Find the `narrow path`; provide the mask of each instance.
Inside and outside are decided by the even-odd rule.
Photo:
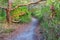
[[[35,30],[36,30],[37,27],[39,22],[38,21],[37,19],[33,18],[32,19],[32,20],[28,27],[26,28],[25,28],[24,32],[20,33],[20,32],[16,34],[18,35],[11,36],[11,38],[5,40],[39,40],[37,35],[36,34]]]

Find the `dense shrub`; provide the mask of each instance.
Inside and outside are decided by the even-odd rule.
[[[26,23],[30,21],[31,19],[31,11],[30,13],[27,6],[23,6],[21,7],[20,7],[16,9],[11,11],[11,13],[12,21],[15,22]],[[6,11],[2,8],[0,8],[0,22],[2,22],[6,20]]]
[[[45,16],[43,17],[43,21],[40,26],[42,27],[44,32],[42,33],[46,34],[45,37],[46,35],[46,40],[59,40],[59,37],[60,33],[59,35],[60,29],[59,31],[60,27],[60,23],[59,19],[60,21],[59,15],[60,17],[59,12],[60,14],[59,9],[60,11],[60,5],[59,7],[60,3],[56,1],[55,2],[54,4],[53,4],[55,8],[56,14],[54,18],[52,19],[50,19],[51,14],[50,17],[46,12],[46,16],[44,13]],[[53,14],[51,12],[48,13]],[[49,6],[51,6],[50,3]],[[50,11],[52,10],[47,10]],[[49,3],[49,2],[48,1],[48,3]],[[58,5],[57,6],[57,4],[58,4]],[[48,9],[48,8],[47,7],[47,9]],[[47,15],[48,15],[48,16],[47,17]],[[46,20],[45,21],[45,19],[46,19]]]
[[[4,21],[5,19],[6,21],[6,11],[4,9],[0,8],[0,22]]]
[[[11,11],[12,20],[17,21],[15,22],[20,22],[24,23],[25,22],[29,22],[31,19],[31,12],[29,12],[27,7],[25,6],[21,6],[23,7],[20,7],[16,9]]]
[[[60,15],[60,2],[57,0],[47,0],[46,4],[42,5],[43,4],[38,4],[41,6],[35,5],[34,4],[34,8],[32,9],[34,9],[33,14],[33,16],[37,17],[41,22],[40,23],[40,27],[43,31],[43,33],[45,36],[46,40],[59,40],[60,35],[59,37],[60,33],[59,35],[60,31],[59,28],[60,30],[60,17],[59,19]],[[53,14],[50,9],[51,4],[52,6],[53,4],[55,9],[56,15],[55,14],[54,18],[51,19],[52,14]],[[42,3],[43,3],[43,2],[42,1]],[[35,7],[36,6],[38,7]]]

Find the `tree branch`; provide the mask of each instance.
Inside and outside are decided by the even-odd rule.
[[[42,1],[40,0],[36,2],[31,2],[27,4],[21,4],[16,6],[15,8],[11,9],[12,10],[13,10],[21,6],[25,6],[33,4],[37,4]]]

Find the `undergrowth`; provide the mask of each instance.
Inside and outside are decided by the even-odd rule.
[[[40,27],[43,30],[43,34],[44,34],[45,40],[60,40],[60,11],[59,11],[60,10],[60,2],[58,0],[48,0],[46,1],[46,4],[42,5],[42,4],[39,4],[39,6],[38,5],[35,5],[32,7],[32,10],[34,10],[32,13],[33,13],[32,15],[34,16],[40,20]],[[50,7],[53,4],[54,5],[55,11],[56,12],[56,15],[54,16],[54,18],[51,19],[52,14],[54,14],[51,12]],[[33,8],[34,7],[34,8]],[[34,9],[35,9],[35,10]]]
[[[16,9],[11,11],[12,19],[13,20],[17,22],[24,23],[28,23],[31,19],[31,12],[29,12],[27,7],[25,6],[21,6],[23,7],[20,7]]]

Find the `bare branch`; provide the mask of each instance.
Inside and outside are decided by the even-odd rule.
[[[13,10],[21,6],[25,6],[33,4],[37,4],[42,1],[40,0],[36,2],[31,2],[27,4],[21,4],[16,6],[15,8],[11,9],[12,10]]]

